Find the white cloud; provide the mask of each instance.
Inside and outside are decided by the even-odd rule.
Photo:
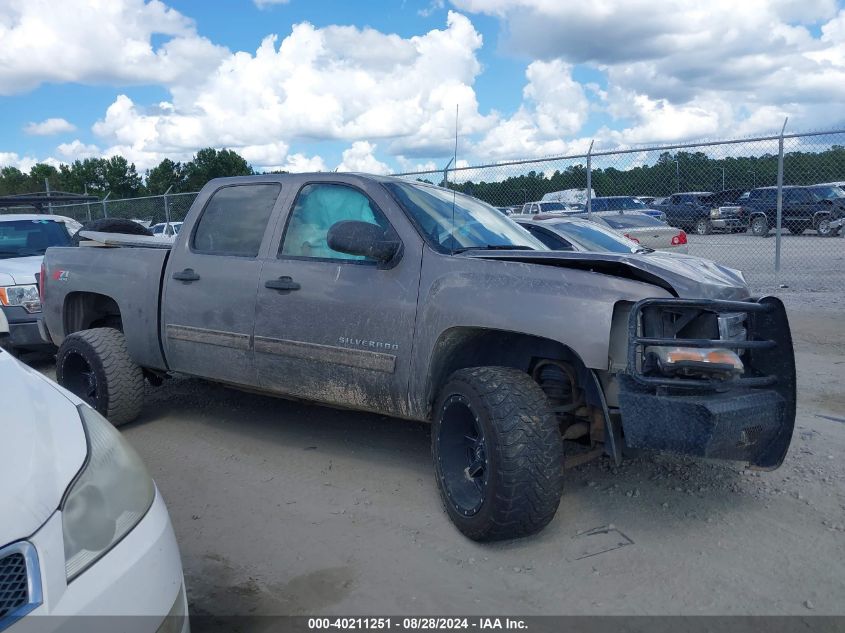
[[[273,144],[274,155],[256,158],[259,165],[279,167],[285,164],[280,149],[304,141],[325,139],[350,141],[388,139],[391,154],[437,155],[451,150],[454,142],[455,106],[460,106],[460,128],[463,136],[486,131],[495,123],[495,116],[481,114],[472,84],[482,68],[475,55],[483,41],[466,17],[450,11],[445,29],[434,29],[422,35],[406,38],[369,29],[334,25],[319,29],[308,23],[297,24],[283,41],[268,35],[254,54],[239,52],[226,56],[212,73],[192,79],[194,86],[171,85],[172,100],[147,108],[120,94],[92,129],[110,147],[129,147],[141,166],[154,157],[194,151],[200,147],[258,148]]]
[[[376,146],[366,141],[355,141],[351,147],[343,151],[342,156],[342,160],[337,169],[342,172],[358,172],[380,174],[387,174],[391,172],[389,166],[375,158],[374,153]]]
[[[32,166],[39,162],[36,158],[29,156],[21,156],[17,153],[13,152],[4,152],[0,151],[0,167],[14,167],[23,172],[28,172]]]
[[[260,9],[264,9],[270,6],[286,4],[290,1],[288,0],[253,0],[255,5]]]
[[[203,77],[213,70],[228,51],[196,33],[193,21],[158,0],[74,0],[0,0],[0,95],[26,92],[45,82],[100,84],[127,84],[148,83],[160,85],[191,84],[194,77]],[[153,35],[166,37],[158,47],[153,45]]]
[[[65,159],[69,161],[80,159],[91,158],[100,156],[102,152],[99,147],[93,144],[86,144],[77,139],[71,142],[58,145],[57,152]]]
[[[74,125],[62,118],[49,118],[40,122],[29,122],[24,128],[24,132],[30,135],[42,135],[40,136],[52,135],[67,132],[71,132],[76,129]]]
[[[320,156],[316,156],[308,157],[301,153],[297,153],[288,156],[285,163],[280,169],[294,173],[309,172],[323,172],[328,171],[326,164]]]
[[[697,0],[668,0],[659,4],[650,0],[604,0],[588,3],[560,2],[553,0],[451,0],[454,5],[467,11],[497,16],[502,24],[503,48],[534,58],[588,66],[605,75],[608,87],[592,90],[597,99],[593,106],[610,114],[617,123],[595,134],[607,142],[634,143],[774,132],[780,128],[783,113],[790,113],[790,128],[797,129],[845,123],[840,105],[845,99],[845,13],[834,0],[746,0],[716,0],[702,4]],[[532,129],[524,123],[525,116],[518,113],[507,122],[513,129],[508,136],[520,135],[524,149],[529,150],[532,143],[523,137]],[[814,36],[808,25],[821,24],[821,37]]]
[[[582,85],[571,78],[572,66],[560,60],[553,60],[549,62],[533,61],[526,70],[527,83],[523,90],[523,103],[514,115],[501,121],[487,133],[474,148],[475,154],[495,159],[532,157],[565,153],[571,146],[563,139],[578,133],[586,121],[589,113],[589,103]]]

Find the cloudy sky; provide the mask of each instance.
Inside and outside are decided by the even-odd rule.
[[[468,163],[582,152],[593,138],[603,148],[654,142],[755,135],[777,131],[788,114],[792,132],[845,126],[845,6],[833,0],[589,0],[377,0],[356,2],[320,0],[0,0],[0,164],[28,169],[35,161],[66,162],[91,156],[123,155],[145,170],[166,157],[184,161],[202,146],[235,148],[258,169],[395,171],[444,165],[453,152],[456,104],[459,108],[459,158]]]

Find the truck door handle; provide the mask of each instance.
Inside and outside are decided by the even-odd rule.
[[[299,283],[293,281],[290,276],[282,276],[276,279],[267,280],[264,285],[268,288],[284,292],[288,292],[301,289],[301,287]]]
[[[173,273],[172,278],[179,281],[188,282],[196,281],[200,279],[200,277],[192,268],[187,268],[182,271]]]

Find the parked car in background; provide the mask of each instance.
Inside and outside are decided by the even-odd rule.
[[[64,216],[36,214],[10,214],[0,216],[0,308],[9,324],[10,333],[4,345],[15,350],[41,350],[49,348],[40,337],[37,323],[41,316],[41,306],[37,284],[43,256],[48,246],[70,246],[70,238],[82,225],[75,220]]]
[[[611,196],[607,197],[596,197],[591,200],[591,211],[637,211],[656,218],[665,222],[666,218],[665,213],[659,210],[649,208],[646,204],[632,196]]]
[[[566,216],[552,217],[545,219],[535,219],[527,217],[519,217],[514,220],[550,249],[557,251],[592,252],[633,253],[650,250],[597,222],[580,217]]]
[[[659,198],[652,196],[635,196],[635,198],[647,206],[652,204],[656,202]]]
[[[737,202],[743,190],[727,190],[722,192],[687,192],[670,195],[654,207],[666,213],[666,220],[670,225],[705,236],[719,229],[729,232],[745,231],[747,227],[747,216],[743,215],[742,207]],[[714,209],[718,210],[715,214]]]
[[[686,233],[682,230],[678,229],[645,214],[635,211],[606,211],[589,214],[579,214],[575,217],[590,219],[605,226],[642,246],[657,250],[669,250],[679,252],[686,252],[688,248]]]
[[[664,275],[679,275],[693,278],[697,275],[714,271],[728,279],[744,279],[741,271],[726,267],[708,260],[677,252],[662,252],[647,248],[596,223],[582,218],[565,216],[539,220],[524,218],[516,219],[517,223],[552,250],[574,252],[601,252],[637,255],[650,266],[652,271]]]
[[[527,215],[534,215],[544,213],[562,213],[577,212],[577,209],[574,209],[567,204],[562,202],[550,201],[532,201],[524,204],[518,214]]]
[[[159,223],[149,227],[150,232],[155,236],[169,241],[173,241],[178,233],[182,225],[182,222],[167,222],[163,223]]]
[[[34,631],[117,630],[189,633],[187,602],[179,551],[165,503],[137,453],[110,423],[80,399],[0,349],[0,384],[7,402],[0,420],[0,434],[10,442],[0,462],[0,629],[9,633]],[[117,618],[103,619],[101,624],[78,616],[139,616],[126,628]]]
[[[782,191],[782,227],[794,234],[799,235],[810,229],[814,230],[821,236],[832,236],[837,233],[831,223],[845,216],[845,191],[835,185],[814,185],[812,186],[783,186]],[[751,190],[747,201],[743,205],[744,214],[748,217],[752,234],[765,237],[777,225],[777,187],[762,187]]]
[[[591,189],[589,191],[585,188],[573,188],[569,189],[551,192],[544,194],[541,199],[543,201],[548,201],[563,202],[571,207],[579,204],[582,209],[589,197],[595,198],[595,191]]]

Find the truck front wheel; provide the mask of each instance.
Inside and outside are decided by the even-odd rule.
[[[462,533],[473,540],[489,541],[522,537],[538,532],[552,520],[560,501],[563,481],[563,442],[556,418],[542,389],[525,372],[505,367],[480,367],[457,370],[440,392],[435,408],[432,429],[432,450],[437,481],[443,502],[449,517]]]
[[[58,349],[56,374],[58,383],[79,397],[109,420],[116,427],[136,419],[141,410],[144,392],[144,378],[142,370],[132,359],[128,351],[124,334],[114,328],[97,328],[76,332],[68,336]]]

